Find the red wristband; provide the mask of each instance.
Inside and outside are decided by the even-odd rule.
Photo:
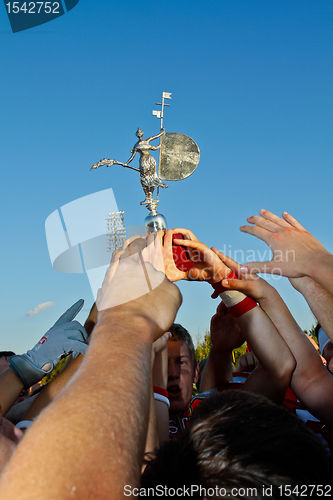
[[[161,395],[167,397],[165,398],[169,398],[169,395],[167,390],[157,386],[153,386],[153,392]]]
[[[242,300],[242,301],[235,305],[229,308],[228,309],[228,310],[234,318],[237,318],[241,316],[250,310],[256,307],[257,303],[251,298],[247,296]]]
[[[256,307],[257,305],[256,301],[248,296],[244,296],[243,300],[233,306],[229,307],[228,309],[232,316],[236,318],[241,316],[250,310]],[[216,283],[211,283],[215,291],[214,295],[217,294],[219,295],[226,291],[230,291],[221,285],[221,281]],[[226,279],[239,279],[237,275],[233,271],[232,270]]]

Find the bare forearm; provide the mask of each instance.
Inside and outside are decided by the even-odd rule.
[[[159,351],[155,352],[154,346],[152,350],[152,377],[151,396],[149,418],[148,429],[145,449],[145,453],[150,453],[155,451],[164,441],[168,440],[169,432],[169,415],[168,408],[165,403],[154,399],[154,386],[167,390],[168,372],[168,353],[166,345]]]
[[[265,370],[267,374],[271,375],[273,383],[280,387],[286,388],[290,381],[292,373],[295,367],[295,360],[288,346],[279,333],[270,318],[262,308],[258,307],[252,309],[237,319],[247,341],[250,345],[260,364],[261,368]]]
[[[287,386],[287,382],[281,383],[281,381],[275,378],[272,380],[271,374],[264,368],[259,364],[255,369],[249,376],[244,385],[244,389],[248,391],[253,393],[262,395],[266,397],[274,402],[278,404],[282,403],[284,398]]]
[[[332,377],[324,367],[316,351],[306,336],[299,327],[281,298],[275,289],[273,294],[262,301],[262,306],[275,324],[278,330],[289,346],[296,360],[296,367],[291,380],[291,386],[297,396],[308,408],[312,413],[324,422],[331,423],[333,416],[333,407],[332,402],[333,382]]]
[[[54,380],[45,387],[44,387],[39,395],[35,400],[28,410],[25,416],[25,419],[32,420],[37,417],[42,410],[55,399],[55,398],[66,385],[77,370],[80,366],[83,360],[83,355],[79,355],[76,359],[71,359],[68,363],[63,372],[58,375]]]
[[[292,284],[305,298],[311,310],[316,318],[333,342],[333,295],[316,282],[310,278],[304,277],[305,278],[290,279]]]
[[[202,392],[215,388],[224,386],[229,382],[232,377],[232,355],[231,351],[225,351],[221,349],[218,350],[213,347],[207,359],[206,365],[204,366],[203,371],[201,378],[200,384],[199,391]]]
[[[273,289],[265,298],[260,301],[260,305],[270,318],[289,347],[297,363],[292,380],[292,385],[297,393],[301,383],[302,387],[307,380],[311,380],[312,376],[316,376],[319,371],[324,370],[319,357],[311,344],[294,319],[286,305],[276,290]]]
[[[169,407],[163,402],[153,398],[152,404],[156,419],[157,437],[157,443],[155,447],[161,446],[163,442],[167,441],[169,438]],[[165,348],[155,354],[152,372],[152,385],[166,390],[168,382],[168,351],[166,346]]]
[[[96,303],[94,303],[84,324],[84,327],[88,335],[89,336],[92,332],[96,324],[97,320],[97,310]]]
[[[14,403],[18,397],[23,388],[23,383],[9,367],[8,369],[1,373],[0,378],[0,410],[3,416],[7,412]]]
[[[77,374],[54,402],[42,413],[19,446],[8,469],[0,484],[1,499],[42,497],[47,490],[49,499],[70,498],[75,494],[81,499],[104,498],[112,493],[114,498],[123,498],[123,486],[127,484],[138,485],[147,427],[149,403],[151,342],[153,333],[151,324],[137,317],[130,321],[123,318],[115,318],[111,316],[96,326],[90,347]],[[47,467],[52,461],[52,468]]]
[[[149,454],[159,447],[159,440],[157,428],[157,422],[155,408],[155,402],[153,397],[153,393],[151,392],[150,404],[149,409],[149,416],[147,433],[146,437],[145,450],[145,455]]]
[[[330,293],[333,294],[333,254],[326,252],[322,252],[321,254],[312,259],[308,266],[309,268],[308,276],[314,280]]]

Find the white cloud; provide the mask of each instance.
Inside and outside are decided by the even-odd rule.
[[[54,303],[50,301],[47,302],[39,304],[32,310],[27,312],[26,315],[30,317],[36,315],[43,310],[53,306]]]

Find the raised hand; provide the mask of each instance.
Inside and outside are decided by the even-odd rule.
[[[236,290],[243,293],[258,302],[265,298],[268,293],[274,292],[274,288],[267,282],[263,279],[256,275],[252,274],[245,275],[241,274],[239,279],[234,279],[226,278],[222,280],[222,286],[228,290]]]
[[[197,239],[193,233],[186,229],[181,229],[177,228],[166,232],[163,243],[165,270],[166,274],[171,281],[177,281],[182,279],[187,280],[192,280],[214,282],[218,282],[230,273],[230,269],[217,257],[211,249]],[[179,233],[183,234],[185,239],[177,239],[173,240],[175,244],[185,247],[188,251],[194,266],[187,271],[180,271],[175,265],[172,252],[172,234]]]
[[[61,315],[52,328],[49,329],[35,346],[25,354],[12,356],[9,360],[11,368],[22,381],[26,389],[43,378],[45,374],[51,371],[61,358],[71,353],[76,357],[79,353],[84,354],[87,348],[87,334],[83,326],[77,321],[72,321],[83,307],[84,301],[80,299]]]
[[[228,312],[227,308],[222,301],[217,308],[215,315],[211,318],[210,331],[213,348],[219,351],[231,351],[239,347],[244,343],[245,339],[237,322]]]
[[[231,258],[223,254],[213,247],[212,249],[226,265],[230,267],[239,278],[240,279],[230,278],[224,278],[221,283],[224,288],[228,290],[235,290],[241,292],[259,302],[269,293],[274,292],[274,288],[266,281],[255,274],[246,274],[242,272],[242,267],[235,261]]]
[[[303,276],[312,274],[317,262],[330,255],[320,242],[315,239],[296,219],[286,212],[283,213],[282,218],[266,210],[260,210],[260,216],[251,216],[246,220],[253,225],[242,226],[239,230],[253,235],[261,239],[267,243],[273,252],[273,257],[271,261],[263,262],[255,262],[247,263],[245,267],[251,272],[264,272],[274,274],[280,274],[291,278]]]
[[[101,288],[98,293],[96,303],[98,311],[98,321],[106,313],[111,310],[116,311],[123,315],[135,314],[153,322],[155,326],[154,334],[156,339],[170,327],[181,304],[181,295],[177,287],[168,280],[164,273],[164,263],[162,249],[162,233],[152,233],[146,237],[135,237],[125,242],[122,250],[116,252],[113,256],[110,266],[107,271]]]

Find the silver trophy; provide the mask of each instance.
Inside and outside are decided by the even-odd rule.
[[[130,158],[125,163],[117,161],[113,159],[103,159],[92,166],[90,170],[93,170],[105,165],[109,167],[113,165],[117,165],[137,171],[140,175],[140,181],[146,198],[139,205],[145,205],[150,213],[145,219],[145,224],[147,232],[151,232],[168,229],[165,217],[156,211],[159,203],[159,188],[167,189],[168,185],[163,181],[175,181],[184,179],[192,174],[197,167],[200,157],[200,152],[197,144],[189,137],[180,133],[166,133],[163,125],[164,111],[165,106],[170,106],[164,101],[171,99],[171,92],[162,92],[162,99],[160,103],[155,103],[162,108],[158,110],[153,110],[153,115],[160,119],[160,132],[144,140],[144,132],[138,127],[136,134],[138,140],[133,147]],[[139,168],[134,167],[130,164],[138,152],[140,156]],[[158,172],[155,158],[151,155],[150,151],[156,151],[159,150],[159,161]],[[156,199],[152,196],[156,187]],[[160,142],[156,145],[150,144],[158,140]]]

